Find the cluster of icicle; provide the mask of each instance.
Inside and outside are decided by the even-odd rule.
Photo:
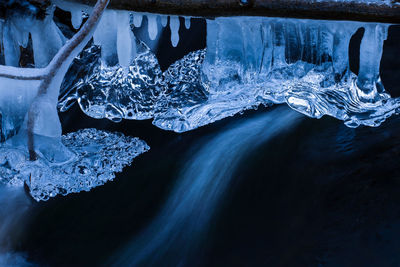
[[[31,196],[37,201],[46,200],[59,194],[63,195],[75,192],[86,191],[113,179],[115,174],[131,163],[134,158],[149,149],[146,143],[139,139],[92,129],[87,129],[61,136],[61,125],[57,112],[58,95],[64,77],[71,63],[89,40],[96,24],[95,19],[104,9],[109,1],[101,0],[93,11],[94,15],[87,20],[92,22],[80,36],[82,41],[77,42],[79,33],[68,41],[53,20],[54,6],[49,7],[47,17],[41,21],[30,15],[25,16],[8,9],[6,21],[0,21],[0,58],[6,64],[0,66],[0,146],[0,183],[9,186],[28,185]],[[20,54],[21,46],[33,50],[34,68],[20,68],[20,61],[24,55]]]
[[[400,104],[386,93],[380,78],[379,70],[384,41],[387,37],[388,25],[372,23],[303,20],[272,18],[242,17],[207,19],[207,49],[191,52],[162,72],[155,55],[146,44],[135,36],[132,29],[141,26],[143,18],[147,20],[149,39],[156,39],[160,32],[169,25],[172,46],[177,46],[179,41],[180,17],[134,13],[126,11],[106,10],[93,35],[93,40],[80,55],[76,56],[63,82],[59,109],[64,112],[76,101],[86,114],[95,118],[107,118],[116,122],[125,119],[153,119],[153,124],[163,129],[184,132],[261,105],[286,103],[292,108],[311,117],[319,118],[324,115],[330,115],[344,121],[350,128],[361,125],[378,126],[387,118],[398,111]],[[1,62],[6,66],[0,66],[0,103],[1,139],[5,140],[19,132],[26,131],[23,127],[27,111],[37,93],[39,81],[34,77],[40,77],[45,67],[67,40],[53,19],[54,6],[49,8],[47,18],[40,20],[9,14],[6,21],[0,21]],[[52,132],[51,138],[37,144],[38,152],[42,158],[69,166],[68,152],[62,152],[62,157],[53,151],[62,151],[58,145],[51,145],[60,143],[61,127],[57,118],[40,114],[41,120],[37,120],[36,135]],[[351,38],[359,28],[365,28],[360,48],[360,66],[358,76],[349,70],[349,44]],[[72,25],[77,29],[81,26],[84,17],[92,12],[91,8],[62,1],[54,1],[58,7],[70,12]],[[32,47],[35,68],[18,68],[21,58],[20,47]],[[9,164],[13,158],[7,158],[0,162],[4,172],[14,172],[28,165]],[[10,149],[26,143],[18,135],[6,141],[6,148]],[[148,150],[144,144],[132,141],[130,148],[140,153]],[[22,80],[9,80],[6,75],[25,76]],[[40,124],[49,125],[48,120],[55,122],[49,131]],[[23,154],[13,153],[10,157],[19,158],[26,154],[26,146]],[[79,186],[70,188],[66,192],[79,192]],[[190,18],[185,18],[185,28],[190,28]],[[73,164],[68,171],[80,169]],[[53,105],[47,100],[40,105]],[[65,192],[64,187],[56,192]],[[100,150],[101,146],[94,144]],[[32,177],[34,181],[41,181]],[[35,167],[30,165],[29,170]]]
[[[92,69],[73,85],[67,86],[59,104],[60,110],[65,111],[77,100],[82,110],[88,115],[95,118],[107,118],[114,121],[125,119],[153,119],[153,124],[163,129],[184,132],[263,104],[286,103],[294,109],[316,119],[328,114],[344,121],[350,128],[361,125],[378,126],[388,117],[395,113],[399,106],[399,101],[390,97],[385,91],[380,79],[379,71],[384,41],[387,35],[389,25],[373,23],[327,21],[250,17],[235,17],[207,20],[207,49],[190,53],[162,73],[154,53],[141,41],[134,37],[131,27],[140,26],[142,14],[109,10],[95,33],[94,45],[86,50],[76,61],[76,65],[93,65]],[[349,70],[349,42],[359,28],[365,28],[360,48],[360,68],[358,76]],[[149,35],[155,37],[160,28],[167,25],[165,16],[148,15]],[[171,16],[169,22],[172,29],[179,29],[179,20]],[[172,44],[176,38],[176,30],[172,32]]]

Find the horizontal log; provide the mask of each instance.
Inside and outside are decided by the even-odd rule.
[[[332,20],[350,20],[370,22],[400,23],[400,0],[392,0],[392,4],[384,4],[384,0],[376,4],[366,3],[362,0],[351,2],[330,1],[318,2],[311,0],[111,0],[109,8],[142,12],[146,12],[175,15],[203,17],[232,16],[259,16],[282,17],[302,18]],[[88,5],[93,5],[96,0],[64,0],[77,2]]]

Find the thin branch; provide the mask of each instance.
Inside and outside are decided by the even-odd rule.
[[[24,68],[22,69],[17,67],[7,66],[2,66],[1,64],[0,69],[0,78],[4,78],[16,80],[42,80],[45,78],[46,74],[46,69],[42,68]]]

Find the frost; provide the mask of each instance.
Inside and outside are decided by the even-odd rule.
[[[11,185],[15,185],[27,183],[30,188],[30,192],[33,198],[38,201],[45,200],[60,194],[63,195],[84,191],[88,191],[94,187],[99,186],[115,178],[115,173],[120,172],[125,166],[129,166],[134,158],[150,149],[147,144],[137,138],[130,137],[117,133],[113,133],[91,129],[85,129],[77,132],[67,134],[62,137],[62,143],[72,156],[63,161],[54,157],[60,151],[53,149],[41,154],[37,161],[29,161],[26,149],[6,144],[0,146],[0,183]]]

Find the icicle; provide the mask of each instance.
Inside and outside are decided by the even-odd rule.
[[[359,73],[357,81],[357,85],[360,90],[359,91],[360,97],[366,100],[373,100],[377,97],[377,93],[381,93],[384,90],[380,80],[380,63],[382,55],[383,49],[383,43],[387,36],[387,26],[378,24],[367,24],[364,28],[365,30],[363,38],[361,42],[360,49],[360,66]]]
[[[147,15],[148,21],[148,32],[150,40],[155,40],[157,36],[158,32],[157,17],[157,15],[153,15],[149,14]]]
[[[262,30],[262,22],[261,18],[253,18],[250,20],[243,20],[240,22],[243,39],[243,53],[242,60],[244,75],[244,81],[250,83],[255,82],[258,75],[261,70],[261,66],[263,58],[262,50],[264,49],[263,38],[262,34],[260,34]]]
[[[1,19],[0,21],[0,64],[4,64],[4,59],[3,38],[3,27],[4,23]]]
[[[215,21],[217,20],[210,20],[206,19],[207,27],[207,39],[206,37],[207,45],[206,43],[207,51],[205,61],[205,63],[212,65],[216,63],[217,53],[217,47],[219,32],[219,24]]]
[[[299,43],[297,38],[296,25],[292,23],[288,22],[286,22],[286,29],[285,33],[286,45],[286,59],[288,63],[292,63],[297,61],[298,60],[297,53],[298,47],[298,43]]]
[[[332,25],[328,25],[328,28],[324,25],[320,25],[319,30],[319,41],[318,56],[317,65],[321,65],[329,61],[330,60],[328,59],[332,57],[333,49],[333,43],[334,39],[332,31],[331,32]]]
[[[305,43],[304,28],[302,24],[303,23],[296,23],[296,31],[298,43],[300,51],[299,60],[304,60],[305,54]]]
[[[211,20],[207,20],[207,52],[205,61],[203,65],[202,71],[207,81],[211,83],[212,90],[217,89],[219,85],[237,81],[243,78],[244,65],[246,61],[244,54],[243,43],[243,35],[241,31],[241,18],[218,18],[213,21]],[[219,90],[226,90],[222,86]],[[253,44],[249,44],[250,47]]]
[[[103,63],[108,66],[112,66],[116,64],[116,60],[118,59],[117,50],[117,36],[119,20],[116,11],[112,10],[106,10],[103,15],[99,23],[93,36],[94,43],[101,46],[101,50],[102,62]]]
[[[133,16],[133,23],[136,28],[137,28],[141,27],[143,18],[143,15],[139,13],[135,13]]]
[[[177,46],[179,42],[179,32],[180,24],[179,17],[177,16],[170,16],[170,22],[171,38],[171,42],[173,47],[177,47]]]
[[[117,48],[119,64],[124,67],[128,67],[132,62],[136,55],[136,43],[135,38],[130,27],[130,13],[126,11],[119,11],[118,14],[119,21],[118,25],[117,42]]]
[[[17,44],[22,47],[26,48],[28,44],[29,38],[29,28],[31,24],[31,20],[26,17],[16,16],[12,16],[14,17],[9,18],[10,22],[10,26],[12,29],[12,33],[14,41]]]
[[[191,17],[186,17],[184,18],[185,20],[185,27],[186,29],[190,29],[191,25]]]
[[[43,21],[37,20],[33,21],[32,26],[30,30],[32,39],[33,52],[34,56],[35,67],[39,68],[47,66],[48,64],[53,58],[66,41],[60,30],[53,20],[53,9],[47,17]]]
[[[333,38],[333,45],[332,60],[334,75],[334,80],[336,83],[340,82],[347,73],[349,69],[349,50],[350,40],[353,35],[357,30],[359,26],[351,26],[351,27],[347,24],[341,24],[336,27]]]
[[[162,27],[166,27],[168,22],[168,16],[162,15],[161,16],[161,23]]]
[[[68,1],[60,0],[53,0],[54,4],[61,9],[70,12],[71,16],[71,23],[74,28],[75,29],[79,29],[82,24],[83,18],[83,12],[90,13],[91,13],[92,7],[76,3],[69,3]]]
[[[273,64],[274,68],[280,68],[286,65],[285,52],[285,48],[286,44],[285,39],[285,24],[283,23],[275,22],[272,24],[274,36],[273,58]]]
[[[260,71],[262,74],[266,74],[270,73],[272,67],[273,49],[273,39],[272,26],[270,22],[271,21],[268,21],[263,23],[261,31],[261,34],[264,46],[262,50],[262,62],[260,67]]]
[[[318,25],[317,23],[309,22],[310,23],[305,23],[301,29],[301,32],[303,36],[304,44],[304,56],[303,60],[309,63],[313,64],[317,64],[318,50],[319,36],[319,32]]]
[[[71,21],[72,25],[75,29],[79,29],[82,23],[83,18],[82,14],[82,10],[78,9],[71,11]]]
[[[14,41],[13,34],[13,27],[9,24],[11,24],[11,20],[7,20],[5,24],[3,30],[3,41],[4,49],[5,65],[10,66],[19,67],[20,51],[18,44]]]

